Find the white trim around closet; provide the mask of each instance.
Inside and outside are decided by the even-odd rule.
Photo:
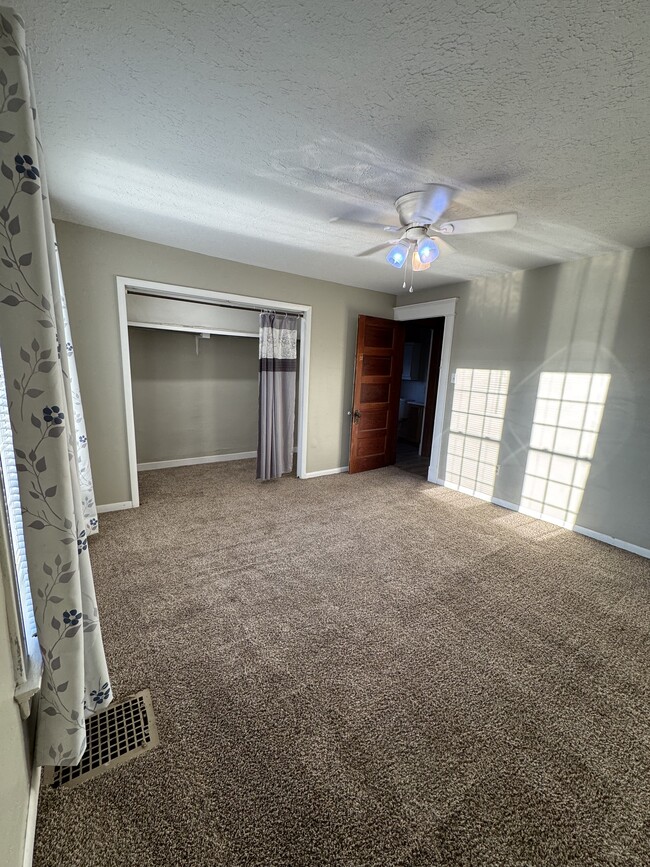
[[[128,330],[129,325],[126,298],[129,290],[142,294],[147,294],[189,301],[199,301],[224,306],[245,307],[253,309],[266,309],[284,313],[301,313],[298,400],[297,465],[297,477],[307,478],[307,441],[310,343],[311,339],[311,306],[243,295],[118,276],[116,280],[122,375],[124,394],[131,502],[133,507],[139,506],[138,472]]]

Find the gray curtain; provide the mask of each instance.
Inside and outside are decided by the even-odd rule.
[[[82,411],[75,384],[73,349],[66,323],[65,298],[59,278],[52,221],[22,19],[10,9],[0,7],[0,82],[6,97],[0,109],[0,231],[3,252],[0,258],[0,340],[22,513],[27,565],[43,667],[34,757],[38,765],[76,765],[85,750],[85,716],[111,702],[112,694],[105,660],[88,548],[88,530],[94,530],[94,502],[85,504],[90,476],[81,480],[79,455],[87,453]]]
[[[259,356],[259,429],[257,459],[257,479],[270,480],[291,472],[293,465],[293,456],[297,355],[297,335],[299,318],[288,314],[262,313],[260,319]]]

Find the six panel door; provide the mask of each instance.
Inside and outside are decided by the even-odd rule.
[[[390,320],[360,315],[358,326],[349,467],[349,472],[354,473],[394,464],[396,457],[397,428],[404,344],[404,327],[401,323]]]

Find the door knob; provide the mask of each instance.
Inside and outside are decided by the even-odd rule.
[[[352,419],[354,424],[358,424],[361,414],[359,410],[355,409],[352,413]]]

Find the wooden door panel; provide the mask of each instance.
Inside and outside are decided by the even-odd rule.
[[[386,446],[386,436],[385,432],[377,433],[373,432],[368,436],[361,438],[357,454],[358,458],[369,458],[379,456],[383,456]]]
[[[393,349],[394,334],[393,329],[383,324],[387,322],[390,327],[394,324],[392,320],[382,320],[370,317],[365,317],[367,321],[364,336],[364,347],[366,350],[375,348],[382,349]]]
[[[381,430],[385,431],[388,426],[388,409],[380,409],[378,410],[367,410],[361,413],[361,417],[358,422],[360,432],[374,431]]]
[[[404,341],[404,326],[400,323],[375,317],[359,316],[355,369],[353,420],[351,436],[349,469],[351,473],[378,468],[395,462],[397,427]]]
[[[369,383],[365,382],[361,386],[359,404],[360,409],[368,404],[386,404],[390,402],[391,382],[378,383],[374,382]]]
[[[375,355],[365,354],[363,358],[362,367],[362,374],[364,377],[371,376],[377,376],[390,377],[391,371],[391,360],[390,356],[382,355]]]

